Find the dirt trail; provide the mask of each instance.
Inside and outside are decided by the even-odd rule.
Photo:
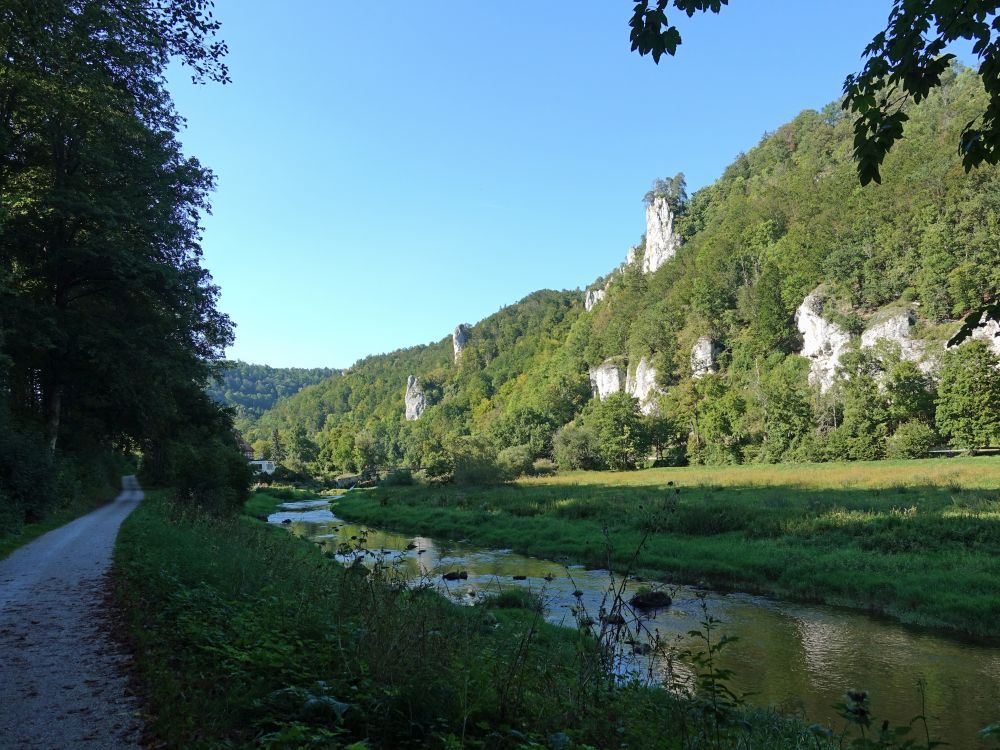
[[[130,692],[124,666],[129,658],[109,635],[104,601],[106,578],[119,525],[144,496],[135,477],[123,477],[123,492],[111,503],[43,536],[0,561],[0,748],[140,748],[141,726],[137,702]]]

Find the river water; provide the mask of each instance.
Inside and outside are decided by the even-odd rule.
[[[722,653],[721,665],[736,672],[731,684],[738,692],[753,693],[747,700],[838,729],[843,725],[833,707],[850,687],[869,691],[875,717],[905,724],[921,712],[918,679],[926,683],[926,707],[932,731],[956,748],[986,747],[977,738],[978,729],[1000,720],[1000,647],[967,643],[838,608],[791,603],[759,596],[696,590],[686,586],[665,586],[674,603],[643,618],[643,626],[659,633],[661,640],[683,649],[700,645],[688,632],[699,628],[705,603],[710,614],[723,621],[718,633],[740,639]],[[479,595],[518,586],[540,593],[546,605],[545,617],[550,622],[576,627],[572,607],[582,605],[595,619],[611,583],[610,573],[524,556],[510,552],[399,534],[349,523],[335,517],[325,500],[285,504],[267,520],[285,526],[294,534],[310,539],[332,554],[365,539],[365,548],[394,564],[414,579],[425,577],[459,603],[473,603]],[[466,571],[466,580],[444,581],[440,576],[448,571]],[[629,583],[630,590],[649,583]]]

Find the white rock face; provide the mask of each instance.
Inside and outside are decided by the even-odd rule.
[[[646,357],[642,357],[635,369],[634,373],[630,373],[626,380],[626,392],[638,399],[641,412],[647,415],[653,413],[657,407],[655,399],[660,392],[656,385],[656,369],[649,364]]]
[[[453,339],[454,361],[457,362],[468,340],[468,326],[464,324],[460,324],[453,330]]]
[[[650,273],[654,272],[675,255],[680,243],[680,238],[674,231],[674,215],[664,197],[656,197],[646,210],[646,245],[643,257],[643,273]]]
[[[602,398],[621,391],[626,382],[626,372],[613,360],[607,360],[600,365],[589,370],[589,375],[592,389],[595,397]]]
[[[603,299],[606,293],[606,287],[603,289],[591,289],[586,291],[585,298],[585,310],[590,311],[597,303]]]
[[[850,348],[850,334],[835,323],[825,320],[821,315],[824,299],[814,291],[806,297],[795,313],[795,319],[798,329],[803,337],[803,347],[799,354],[811,360],[809,379],[810,384],[819,385],[821,392],[825,392],[833,385],[840,360],[843,354]]]
[[[637,256],[638,250],[638,246],[634,245],[629,248],[627,253],[625,265],[629,265],[635,263]]]
[[[416,379],[412,374],[408,377],[406,390],[404,398],[405,404],[405,420],[412,421],[419,419],[427,406],[426,397]]]
[[[882,341],[888,341],[897,345],[902,359],[916,363],[923,372],[929,372],[933,369],[934,363],[932,359],[928,357],[928,343],[911,337],[911,330],[916,321],[913,311],[903,311],[872,325],[862,333],[860,345],[861,349],[872,348]]]
[[[1000,323],[993,320],[987,320],[974,330],[971,336],[971,340],[981,340],[985,341],[995,355],[1000,357],[1000,337],[997,336],[1000,334]]]
[[[709,336],[701,336],[693,346],[690,357],[692,378],[697,379],[707,374],[716,372],[718,368],[717,358],[720,351],[719,345]]]

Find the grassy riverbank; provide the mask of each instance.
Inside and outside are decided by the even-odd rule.
[[[599,670],[594,641],[570,630],[544,624],[535,611],[508,607],[457,607],[431,591],[407,589],[391,575],[363,576],[326,559],[315,546],[244,516],[225,520],[185,517],[155,492],[123,523],[115,553],[116,588],[136,650],[137,668],[152,711],[152,730],[167,746],[191,748],[252,747],[323,748],[581,748],[816,748],[815,742],[802,725],[768,712],[737,709],[719,726],[711,702],[679,699],[659,689],[614,687]],[[258,508],[272,501],[258,495]]]
[[[335,504],[338,516],[374,525],[443,538],[466,539],[479,545],[512,548],[519,552],[602,567],[628,560],[647,531],[651,532],[637,562],[645,573],[678,582],[699,582],[863,609],[905,622],[978,637],[1000,636],[1000,459],[996,456],[932,460],[835,464],[672,468],[625,473],[581,472],[519,481],[513,485],[484,488],[441,486],[386,487],[347,496]]]

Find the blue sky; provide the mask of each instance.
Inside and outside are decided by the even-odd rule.
[[[204,236],[205,263],[222,289],[221,307],[238,326],[228,357],[278,366],[347,366],[362,356],[438,340],[460,322],[475,322],[539,288],[581,288],[619,263],[644,230],[642,196],[655,178],[683,171],[690,192],[715,180],[735,155],[806,108],[819,108],[838,96],[846,73],[857,71],[863,46],[884,26],[890,0],[736,0],[718,16],[677,17],[684,38],[677,57],[656,64],[629,51],[627,23],[633,3],[624,0],[407,2],[217,0],[216,7],[230,51],[231,85],[192,86],[181,71],[172,76],[171,91],[189,126],[180,136],[186,150],[217,172],[218,186]]]

